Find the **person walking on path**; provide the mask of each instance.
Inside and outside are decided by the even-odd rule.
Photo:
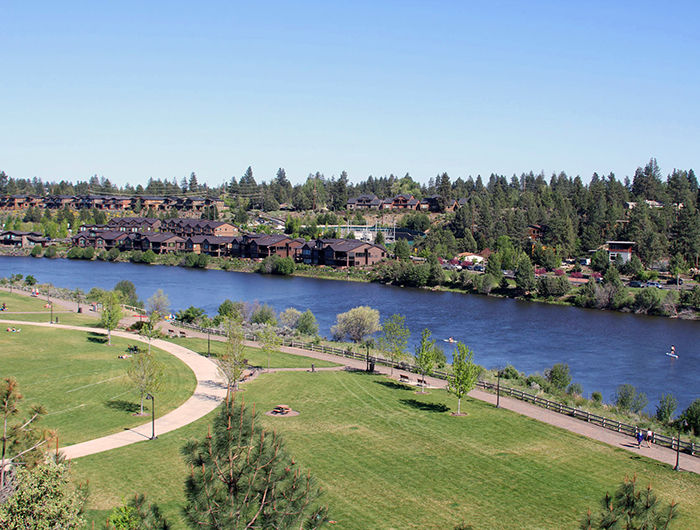
[[[651,444],[653,440],[653,433],[651,429],[648,429],[646,433],[646,437],[645,437],[647,445],[647,447],[651,448]]]
[[[635,435],[635,437],[637,441],[637,447],[640,448],[641,448],[641,444],[643,439],[643,435],[641,431],[638,429],[637,428]]]

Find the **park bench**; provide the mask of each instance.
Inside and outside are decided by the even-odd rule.
[[[186,338],[187,336],[185,331],[179,331],[179,336],[182,338]]]
[[[418,385],[420,385],[427,386],[428,384],[426,380],[424,379],[418,379],[417,381]]]
[[[402,382],[410,382],[410,378],[406,375],[404,374],[400,374],[399,379]]]

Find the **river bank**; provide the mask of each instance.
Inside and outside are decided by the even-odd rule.
[[[572,291],[561,296],[540,297],[535,294],[526,296],[519,292],[513,279],[505,279],[507,287],[500,285],[485,292],[480,287],[477,282],[465,284],[464,280],[458,277],[456,271],[445,271],[445,281],[439,285],[417,287],[424,290],[486,296],[559,306],[582,307],[575,301],[585,284],[572,285]],[[135,256],[133,252],[122,252],[114,259],[106,259],[104,254],[80,261],[105,261],[121,263],[134,263],[194,269],[215,270],[235,272],[267,274],[261,266],[262,261],[236,258],[209,257],[192,267],[187,265],[183,254],[154,254],[145,262],[142,252]],[[384,281],[373,269],[335,269],[330,267],[296,264],[293,272],[284,275],[323,280],[333,280],[349,282],[378,283],[404,288],[412,288],[397,283]],[[626,313],[637,312],[657,317],[676,318],[687,320],[700,320],[700,312],[691,307],[677,309],[679,293],[675,290],[668,290],[673,299],[671,310],[651,312],[634,307],[634,297],[641,289],[625,287],[625,301],[618,309],[594,307],[588,309]],[[10,249],[0,247],[0,256],[30,257],[31,253],[28,249]],[[69,247],[58,250],[55,257],[46,259],[68,258]],[[472,273],[473,278],[481,277],[481,273]]]

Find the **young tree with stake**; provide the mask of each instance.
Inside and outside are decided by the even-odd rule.
[[[461,399],[471,391],[476,385],[479,372],[479,367],[473,361],[473,352],[465,345],[458,341],[456,347],[456,351],[453,357],[452,370],[452,374],[448,376],[448,385],[447,390],[458,399],[458,408],[457,415],[461,415]]]

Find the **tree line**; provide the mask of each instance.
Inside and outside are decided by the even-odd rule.
[[[439,255],[491,248],[500,236],[507,235],[519,247],[527,246],[527,225],[543,226],[542,245],[556,250],[558,256],[567,257],[595,249],[607,240],[628,240],[637,242],[637,253],[644,264],[649,265],[667,254],[679,254],[694,264],[700,253],[700,224],[698,182],[693,170],[675,169],[664,178],[654,158],[643,167],[638,167],[631,178],[618,179],[613,173],[603,176],[594,173],[586,185],[580,176],[571,177],[562,172],[546,178],[544,174],[525,173],[510,177],[494,174],[483,180],[482,176],[452,179],[445,172],[421,184],[407,174],[403,176],[371,177],[353,184],[345,171],[330,178],[318,172],[309,175],[303,183],[292,185],[284,169],[280,168],[274,176],[257,181],[250,166],[242,175],[216,187],[200,186],[194,173],[180,182],[150,179],[145,187],[128,185],[118,188],[105,179],[94,178],[75,184],[66,181],[46,183],[37,179],[14,179],[0,172],[0,194],[23,193],[85,193],[166,194],[204,193],[225,198],[233,212],[239,214],[251,209],[276,210],[283,204],[300,211],[321,210],[344,211],[349,197],[371,192],[382,198],[404,193],[411,194],[418,198],[439,194],[442,210],[454,199],[467,199],[463,206],[445,216],[431,230],[426,246]]]

